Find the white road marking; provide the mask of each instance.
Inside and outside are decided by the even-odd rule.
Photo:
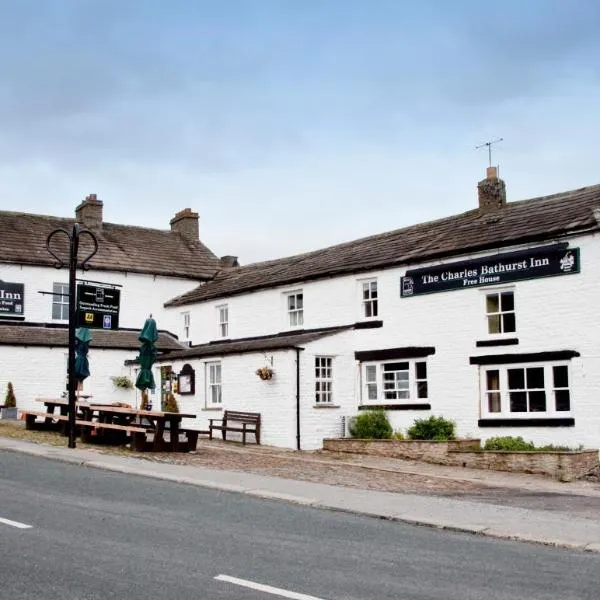
[[[265,592],[271,594],[294,600],[325,600],[323,599],[308,595],[290,591],[258,583],[221,574],[215,577],[216,580],[228,582],[237,585]]]
[[[0,518],[0,523],[1,523],[21,529],[26,529],[33,528],[31,527],[33,526],[22,523],[15,521],[10,520],[8,519]]]

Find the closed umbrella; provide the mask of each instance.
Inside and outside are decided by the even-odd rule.
[[[86,378],[90,376],[88,355],[89,349],[89,345],[92,340],[92,335],[88,328],[84,327],[79,327],[75,333],[75,377],[79,384]]]
[[[152,366],[156,357],[156,350],[155,343],[158,338],[158,334],[155,320],[150,317],[146,320],[142,330],[138,338],[141,343],[138,359],[140,367],[135,386],[142,391],[149,389],[155,390],[155,383],[152,371]]]

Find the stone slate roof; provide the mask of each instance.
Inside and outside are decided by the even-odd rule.
[[[510,203],[496,212],[484,214],[476,209],[457,215],[408,227],[299,255],[220,271],[213,280],[167,302],[164,306],[177,306],[219,298],[263,288],[292,284],[308,280],[395,266],[402,264],[407,265],[450,256],[522,243],[536,242],[586,230],[599,228],[592,209],[600,208],[600,184],[553,195]]]
[[[48,347],[68,347],[68,329],[64,327],[24,324],[0,323],[0,345]],[[93,338],[89,349],[117,349],[137,351],[141,347],[138,339],[139,331],[135,330],[92,330]],[[159,338],[156,346],[159,352],[167,352],[184,348],[185,346],[169,333],[159,331]]]
[[[190,347],[186,350],[171,352],[163,357],[162,361],[171,361],[177,359],[187,359],[248,353],[292,349],[300,347],[304,344],[351,329],[355,326],[350,325],[292,332],[287,332],[273,335],[214,342]]]
[[[219,268],[219,260],[202,242],[189,242],[179,234],[171,231],[116,224],[104,222],[101,232],[97,233],[99,247],[98,252],[89,263],[91,269],[145,273],[202,280],[212,277]],[[56,263],[46,249],[46,240],[49,233],[58,228],[63,228],[70,232],[74,223],[74,219],[4,211],[0,211],[0,263],[47,266],[52,266]],[[57,255],[68,260],[68,248],[65,236],[53,238],[52,247],[58,249]],[[78,258],[82,261],[93,247],[88,236],[82,236]]]

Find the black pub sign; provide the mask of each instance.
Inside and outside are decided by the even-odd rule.
[[[120,290],[113,288],[88,284],[80,284],[77,288],[77,327],[84,327],[109,330],[118,329],[120,302]]]
[[[22,317],[24,314],[24,284],[16,283],[11,283],[0,281],[0,317]]]
[[[580,273],[580,255],[579,248],[568,248],[566,244],[554,245],[507,253],[470,260],[431,266],[407,271],[401,279],[401,297],[409,297],[417,295],[498,284],[536,278]]]

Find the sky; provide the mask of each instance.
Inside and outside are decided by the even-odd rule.
[[[600,183],[598,144],[600,125],[600,1],[591,0],[506,0],[500,3],[455,0],[0,0],[0,209],[72,217],[76,205],[91,192],[104,201],[104,221],[168,229],[173,214],[188,206],[200,214],[200,238],[216,255],[238,255],[241,264],[287,256],[469,210],[477,206],[477,185],[489,163],[486,151],[475,146],[502,137],[491,156],[506,183],[509,202]]]

